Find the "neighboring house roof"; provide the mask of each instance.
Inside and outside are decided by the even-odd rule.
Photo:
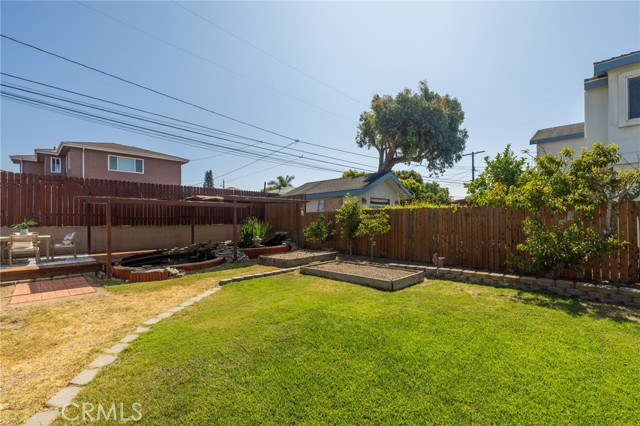
[[[37,161],[37,154],[54,155],[60,155],[63,150],[70,147],[81,148],[98,151],[127,155],[134,155],[147,158],[152,158],[178,162],[182,163],[186,163],[190,160],[140,148],[116,143],[90,142],[82,142],[62,141],[57,148],[39,148],[34,150],[35,155],[18,155],[10,156],[12,162],[16,163],[21,161]]]
[[[21,161],[37,161],[36,156],[34,155],[11,155],[10,158],[12,162],[17,164]]]
[[[596,62],[594,62],[594,75],[596,76],[600,73],[604,72],[610,69],[616,68],[633,63],[640,62],[640,51],[636,51]]]
[[[599,61],[594,63],[594,76],[584,80],[584,89],[587,90],[593,89],[599,87],[608,85],[608,72],[609,70],[636,63],[640,63],[640,51],[636,51]]]
[[[530,140],[530,144],[538,144],[559,141],[580,138],[584,138],[584,122],[578,123],[542,129],[538,130]]]
[[[267,190],[266,192],[271,194],[284,195],[290,195],[289,193],[297,187],[289,185],[285,187],[278,189]]]
[[[332,197],[343,196],[347,194],[356,195],[362,194],[367,192],[389,179],[393,180],[406,195],[410,197],[412,196],[411,192],[398,180],[392,172],[380,172],[361,176],[342,178],[320,181],[306,183],[299,187],[288,192],[286,196],[304,195],[306,199],[312,199]]]

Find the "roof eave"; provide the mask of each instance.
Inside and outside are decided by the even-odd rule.
[[[57,151],[60,152],[62,151],[63,147],[72,147],[98,151],[115,153],[146,158],[151,158],[179,162],[186,165],[190,160],[184,158],[167,155],[158,153],[157,155],[145,153],[134,152],[125,150],[108,148],[101,147],[82,144],[83,143],[67,142],[61,142],[59,146]]]

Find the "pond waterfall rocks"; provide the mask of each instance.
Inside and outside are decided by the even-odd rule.
[[[226,262],[233,262],[234,253],[233,242],[229,240],[224,242],[215,242],[211,241],[192,244],[188,246],[180,248],[174,248],[163,253],[169,257],[192,258],[194,262],[209,260],[217,258],[224,258]],[[244,262],[250,260],[242,251],[238,250],[237,253],[237,262]]]

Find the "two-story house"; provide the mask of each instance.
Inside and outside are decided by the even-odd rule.
[[[584,80],[584,96],[585,122],[538,130],[529,143],[537,145],[537,155],[548,153],[556,153],[565,146],[579,152],[582,147],[591,147],[594,142],[618,145],[622,160],[619,167],[631,167],[640,168],[640,51],[638,51],[594,63],[594,76]]]
[[[113,143],[87,142],[61,142],[58,146],[51,149],[36,149],[33,155],[14,155],[10,156],[12,162],[19,165],[21,173],[26,173],[75,177],[130,181],[135,182],[168,184],[181,185],[181,167],[190,160],[139,148]]]

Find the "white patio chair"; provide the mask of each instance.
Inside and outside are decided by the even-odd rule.
[[[51,241],[51,247],[50,245],[51,253],[51,257],[54,258],[56,250],[67,249],[73,248],[74,259],[75,257],[77,260],[77,253],[76,246],[74,242],[75,233],[68,233],[64,238],[61,243],[55,243],[53,239]]]
[[[38,234],[31,234],[29,235],[11,235],[10,238],[8,248],[9,265],[12,265],[14,255],[19,254],[35,254],[36,259],[36,263],[40,263],[40,250],[38,242]]]

